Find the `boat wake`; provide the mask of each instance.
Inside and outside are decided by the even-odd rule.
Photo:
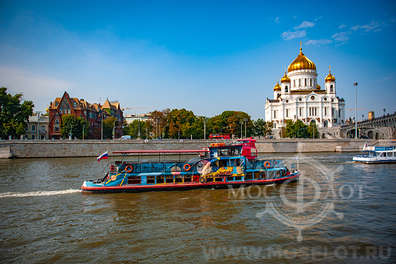
[[[0,198],[20,197],[29,197],[48,196],[59,195],[66,194],[77,193],[82,191],[79,189],[69,189],[67,190],[49,191],[45,191],[27,192],[23,192],[25,193],[19,192],[12,192],[0,193]]]

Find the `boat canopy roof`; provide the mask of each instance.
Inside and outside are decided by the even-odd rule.
[[[392,151],[396,149],[394,146],[389,146],[387,147],[383,146],[376,146],[374,150],[377,151]]]
[[[115,151],[111,152],[114,154],[152,154],[171,153],[181,153],[179,154],[188,153],[203,153],[210,152],[206,149],[197,150],[199,149],[195,150],[133,150]]]

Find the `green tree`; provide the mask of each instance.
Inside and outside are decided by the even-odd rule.
[[[133,122],[125,126],[124,125],[123,133],[124,131],[124,135],[130,135],[132,139],[133,138],[138,138],[139,136],[139,130],[140,132],[140,138],[147,138],[148,135],[146,134],[149,129],[145,129],[148,128],[148,123],[143,121],[138,120],[134,120]]]
[[[308,138],[310,137],[309,128],[308,126],[304,124],[301,120],[297,120],[294,122],[291,120],[287,120],[286,122],[286,126],[284,136],[283,134],[284,137],[293,138]]]
[[[196,122],[197,117],[196,117],[192,111],[187,110],[183,108],[184,109],[174,109],[170,111],[167,117],[168,124],[167,128],[168,134],[170,138],[189,138],[193,133],[193,123]]]
[[[256,136],[267,136],[272,134],[272,132],[273,122],[266,122],[262,119],[260,118],[253,122],[253,134]]]
[[[103,138],[106,139],[112,139],[113,135],[113,129],[116,124],[117,120],[115,117],[111,116],[109,117],[108,117],[104,120],[103,121]]]
[[[242,130],[242,135],[245,136],[245,123],[246,125],[246,136],[250,136],[253,134],[254,128],[253,122],[248,114],[240,111],[225,111],[221,114],[213,117],[208,120],[208,129],[209,133],[213,133],[215,134],[220,133],[224,133],[232,135],[239,137],[241,134],[241,128]]]
[[[164,109],[166,110],[160,111],[156,110],[150,113],[151,115],[151,120],[148,120],[149,124],[148,124],[151,129],[151,131],[150,131],[154,138],[157,138],[168,137],[169,131],[169,124],[168,117],[170,110],[168,109]]]
[[[307,129],[309,139],[310,138],[319,138],[319,134],[317,126],[315,121],[311,121]]]
[[[65,114],[67,115],[62,115],[62,119],[61,130],[62,137],[66,138],[70,135],[73,137],[78,137],[76,138],[82,139],[84,133],[84,138],[87,138],[87,134],[89,126],[89,123],[84,119],[80,117],[74,117],[76,116],[69,114]]]
[[[8,138],[8,136],[17,137],[24,134],[27,126],[28,118],[32,115],[34,106],[32,101],[25,101],[21,103],[22,98],[22,94],[17,94],[13,96],[7,93],[7,88],[3,87],[0,90],[0,138]]]

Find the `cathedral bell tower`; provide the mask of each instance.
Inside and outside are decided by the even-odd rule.
[[[329,73],[325,79],[325,84],[326,92],[329,94],[336,94],[335,77],[335,76],[331,74],[331,70],[329,65]]]

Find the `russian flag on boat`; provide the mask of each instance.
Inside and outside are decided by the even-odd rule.
[[[106,152],[97,157],[97,161],[100,162],[100,160],[104,159],[108,159],[108,153],[106,150]]]

